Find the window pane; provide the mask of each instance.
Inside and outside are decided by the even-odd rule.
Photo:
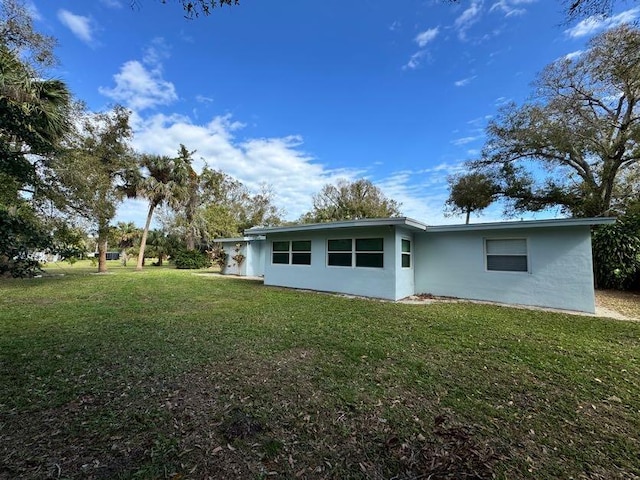
[[[528,271],[527,264],[527,257],[518,255],[487,255],[487,269],[491,271],[503,271],[524,272]]]
[[[410,254],[402,254],[402,267],[405,268],[410,268],[411,266],[411,258]]]
[[[289,249],[289,242],[287,241],[274,241],[273,244],[273,251],[283,251],[287,252]]]
[[[352,266],[352,253],[328,253],[328,265],[333,266]]]
[[[527,255],[526,239],[486,239],[486,246],[487,254],[507,255],[511,254],[516,255]]]
[[[310,265],[311,263],[311,253],[292,253],[292,264],[301,265]]]
[[[403,239],[402,240],[402,252],[408,253],[406,252],[411,252],[411,243],[409,240]]]
[[[383,253],[356,253],[356,267],[370,267],[383,268]]]
[[[289,253],[275,253],[274,251],[273,256],[273,263],[276,264],[288,264],[289,262]]]
[[[366,239],[356,239],[356,251],[383,251],[383,238],[368,238]]]
[[[352,251],[352,239],[336,239],[334,240],[328,240],[328,251]]]
[[[311,251],[311,241],[292,241],[292,251],[298,251],[307,252]]]

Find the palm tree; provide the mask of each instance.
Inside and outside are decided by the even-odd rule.
[[[151,155],[142,155],[140,162],[141,167],[147,171],[148,175],[140,178],[136,185],[138,195],[145,197],[149,200],[149,209],[141,240],[140,249],[136,270],[142,270],[146,243],[153,214],[156,208],[165,203],[175,206],[181,203],[187,194],[186,183],[189,173],[193,170],[190,165],[185,165],[184,159],[180,156],[174,159],[165,156]]]
[[[139,230],[133,222],[118,222],[114,230],[115,238],[121,251],[121,259],[123,266],[126,266],[127,260],[127,249],[133,246],[135,241],[139,237],[140,233]]]
[[[155,229],[157,230],[151,230],[148,232],[147,245],[151,247],[151,251],[152,255],[158,259],[157,266],[162,266],[163,260],[167,257],[168,253],[169,243],[168,239],[164,231]]]
[[[0,44],[0,139],[3,156],[10,161],[4,165],[0,161],[0,167],[14,176],[20,172],[18,179],[22,184],[33,179],[32,168],[24,157],[25,151],[34,154],[45,155],[53,152],[60,141],[71,128],[69,118],[71,106],[71,95],[66,85],[58,80],[35,80],[29,69],[16,55]]]

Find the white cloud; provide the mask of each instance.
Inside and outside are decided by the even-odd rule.
[[[257,191],[265,182],[273,188],[277,205],[285,209],[288,219],[294,220],[311,208],[312,195],[317,192],[327,183],[335,183],[340,177],[352,180],[363,175],[365,170],[355,169],[329,169],[303,150],[303,139],[295,134],[282,137],[237,139],[235,135],[246,126],[229,115],[215,117],[207,123],[195,124],[186,116],[156,114],[146,118],[135,112],[130,121],[135,133],[133,144],[137,151],[167,155],[175,155],[180,144],[184,144],[189,150],[196,150],[194,157],[194,167],[199,171],[206,165],[212,168],[220,169],[244,183],[250,190]],[[145,217],[139,216],[130,220],[141,224]],[[131,203],[125,208],[132,208]]]
[[[149,46],[145,49],[143,57],[143,62],[148,65],[156,69],[161,70],[162,68],[162,61],[170,57],[170,52],[171,48],[165,41],[163,37],[156,37],[151,42]]]
[[[483,137],[477,136],[469,136],[465,137],[459,138],[451,142],[453,145],[460,146],[468,144],[476,141],[482,138]]]
[[[581,37],[594,35],[602,31],[611,29],[625,23],[630,23],[636,20],[640,15],[640,7],[637,7],[606,18],[593,16],[583,20],[570,29],[565,30],[565,34],[572,38],[581,38]]]
[[[492,12],[496,10],[503,12],[506,17],[517,16],[522,15],[526,13],[526,9],[521,7],[524,5],[533,3],[538,0],[499,0],[490,7],[489,11]]]
[[[468,77],[454,82],[454,85],[457,87],[461,87],[466,86],[477,77],[475,74],[474,76]]]
[[[84,42],[89,44],[93,42],[93,33],[92,22],[90,18],[85,16],[77,15],[65,9],[60,9],[57,14],[59,21],[64,25],[71,30],[74,35]]]
[[[117,9],[122,8],[122,3],[118,0],[100,0],[106,7]]]
[[[400,22],[396,20],[389,26],[389,30],[392,31],[400,30],[401,24]]]
[[[149,70],[140,61],[128,61],[121,68],[120,72],[114,75],[116,86],[112,88],[99,87],[100,93],[135,110],[140,110],[161,105],[167,105],[178,99],[173,83],[164,80],[159,70]]]
[[[197,96],[196,94],[195,100],[199,103],[210,103],[214,102],[214,99],[210,97],[203,95],[198,94]]]
[[[145,50],[142,62],[135,60],[129,61],[122,65],[120,72],[113,76],[116,84],[114,88],[99,87],[100,93],[135,110],[141,110],[171,103],[178,99],[174,83],[164,80],[162,70],[162,60],[169,57],[169,48],[161,37],[154,39]]]
[[[567,60],[572,60],[577,58],[581,56],[584,52],[583,50],[576,50],[578,51],[571,52],[565,55],[563,58]]]
[[[427,54],[427,50],[419,50],[411,56],[409,60],[402,68],[404,70],[409,69],[413,70],[419,67],[422,61],[422,58]]]
[[[43,20],[42,14],[40,12],[37,7],[33,2],[34,1],[30,0],[25,3],[25,7],[31,16],[33,20],[38,21],[39,21]]]
[[[459,40],[466,40],[466,33],[471,26],[479,20],[482,12],[482,1],[473,0],[471,4],[454,22],[454,27],[458,33]]]
[[[426,46],[430,42],[434,40],[437,36],[439,32],[439,27],[435,27],[427,30],[418,34],[414,39],[417,44],[422,48]]]

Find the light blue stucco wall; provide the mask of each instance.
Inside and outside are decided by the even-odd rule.
[[[253,239],[249,240],[241,239],[232,239],[228,241],[223,240],[219,241],[227,255],[226,259],[226,263],[222,271],[223,274],[228,275],[253,276],[260,276],[264,275],[264,267],[265,263],[264,252],[266,243],[264,239]],[[238,253],[244,255],[244,260],[239,267],[236,262],[232,257]],[[239,252],[236,252],[236,248],[239,248]]]
[[[270,285],[351,294],[395,300],[405,296],[406,281],[403,281],[403,292],[397,293],[396,269],[399,261],[396,254],[396,229],[390,225],[385,227],[346,229],[268,234],[265,249],[265,284]],[[384,253],[383,268],[341,267],[327,265],[327,240],[343,238],[380,238],[384,238]],[[272,241],[311,240],[311,265],[281,265],[272,263]]]
[[[265,260],[264,255],[266,243],[265,240],[256,239],[248,242],[249,247],[246,252],[248,252],[245,271],[245,275],[250,276],[263,276],[264,272]]]
[[[430,293],[436,295],[574,310],[595,313],[590,229],[587,225],[574,227],[518,229],[483,231],[431,232],[415,235],[415,293]],[[529,272],[498,272],[486,270],[484,244],[484,238],[527,238]]]
[[[246,275],[248,261],[248,257],[251,256],[251,249],[247,249],[247,241],[237,241],[223,241],[219,242],[222,246],[226,254],[226,263],[221,272],[226,275],[239,275],[243,276]],[[245,259],[239,267],[232,257],[237,253],[239,253],[245,256]],[[235,252],[237,247],[239,248],[239,252]]]

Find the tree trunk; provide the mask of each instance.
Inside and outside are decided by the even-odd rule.
[[[107,272],[107,268],[106,263],[107,240],[106,235],[102,236],[99,235],[98,242],[98,273],[103,273]]]
[[[187,232],[186,243],[186,247],[188,251],[192,251],[195,250],[195,241],[194,236],[190,231],[188,234]]]
[[[471,210],[469,209],[467,209],[466,215],[466,219],[465,224],[469,224]]]
[[[140,271],[143,267],[144,263],[144,253],[146,246],[146,242],[149,229],[153,213],[156,205],[154,203],[150,203],[149,209],[145,225],[142,236],[136,269],[136,270]]]
[[[126,267],[128,258],[126,251],[126,248],[123,248],[121,251],[120,255],[122,264],[125,268]]]

